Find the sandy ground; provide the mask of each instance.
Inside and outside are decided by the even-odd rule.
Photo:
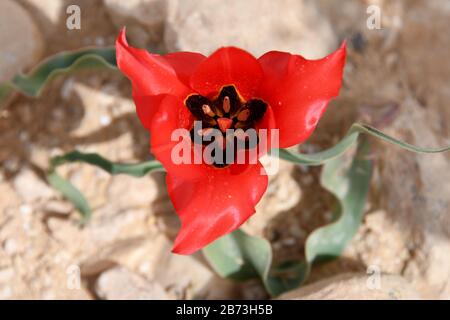
[[[236,283],[221,279],[211,271],[201,254],[178,256],[170,254],[171,243],[180,225],[166,193],[163,173],[155,173],[141,179],[122,176],[111,177],[99,170],[85,165],[68,165],[60,171],[83,191],[94,209],[92,222],[80,228],[78,214],[70,204],[48,186],[44,178],[49,157],[75,149],[96,152],[115,161],[133,162],[149,158],[148,136],[135,115],[129,82],[119,73],[104,71],[85,71],[55,79],[36,100],[16,95],[0,112],[0,299],[16,299],[247,298],[267,298],[259,282]],[[313,152],[335,144],[354,121],[365,121],[399,138],[421,146],[450,145],[449,108],[450,54],[450,5],[445,0],[415,1],[322,1],[231,2],[228,6],[220,2],[139,0],[127,1],[6,0],[0,6],[10,6],[11,25],[0,25],[0,40],[7,39],[11,45],[1,51],[2,57],[15,52],[17,60],[0,60],[1,80],[18,71],[27,71],[38,61],[56,52],[92,45],[112,45],[120,27],[127,24],[130,42],[156,50],[194,50],[209,54],[213,46],[235,43],[256,54],[275,49],[292,51],[316,58],[334,50],[342,40],[347,39],[349,51],[341,96],[333,101],[313,137],[299,149],[304,152]],[[370,267],[404,279],[421,298],[450,299],[450,193],[450,155],[415,155],[374,140],[375,173],[363,225],[344,255],[336,261],[314,268],[309,284],[326,280],[332,276],[353,272],[363,276]],[[251,233],[264,236],[272,242],[276,261],[303,257],[305,239],[312,230],[330,221],[332,198],[318,184],[320,168],[295,167],[284,163],[257,209],[257,214],[243,227]],[[66,7],[73,3],[80,5],[82,16],[81,30],[66,30]],[[381,29],[368,30],[366,10],[371,3],[381,8]],[[404,285],[389,276],[390,286],[401,291]],[[231,16],[236,16],[233,24],[224,29],[223,24]],[[246,15],[255,17],[250,27]],[[344,289],[355,284],[345,282]],[[213,20],[210,12],[218,12]]]

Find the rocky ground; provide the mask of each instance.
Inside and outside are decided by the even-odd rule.
[[[85,71],[54,80],[37,100],[16,95],[0,113],[0,299],[53,299],[266,298],[259,282],[236,283],[221,279],[212,272],[201,255],[180,256],[169,253],[179,222],[166,194],[163,173],[155,173],[141,179],[119,176],[113,177],[86,165],[69,165],[60,171],[84,192],[94,209],[92,222],[80,228],[78,213],[46,184],[44,177],[49,157],[71,150],[94,151],[116,161],[132,162],[148,158],[148,136],[139,123],[135,114],[128,81],[118,73]],[[275,49],[299,53],[309,58],[318,58],[334,50],[342,40],[347,39],[349,52],[341,96],[334,101],[311,139],[300,148],[304,152],[312,152],[330,146],[343,136],[351,123],[358,120],[370,123],[397,137],[422,146],[450,145],[450,88],[449,37],[450,3],[444,0],[348,1],[320,0],[242,1],[196,0],[77,0],[1,0],[0,5],[0,82],[20,71],[26,71],[46,56],[60,51],[93,45],[112,45],[119,29],[126,24],[131,44],[162,51],[191,50],[207,54],[219,46],[235,44],[257,55]],[[290,299],[339,298],[429,298],[450,299],[450,154],[416,155],[374,140],[375,173],[364,223],[343,256],[334,262],[315,267],[307,285],[282,297]],[[302,258],[306,236],[314,229],[330,220],[330,197],[318,184],[319,168],[296,167],[284,163],[282,169],[271,181],[268,191],[257,208],[257,214],[244,226],[248,232],[264,236],[271,241],[278,261],[294,257]],[[75,2],[82,11],[81,30],[66,30],[66,7]],[[372,4],[379,5],[382,15],[381,29],[368,30],[366,8]],[[380,287],[370,291],[368,270],[382,273]]]

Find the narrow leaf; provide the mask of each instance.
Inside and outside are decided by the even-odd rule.
[[[237,280],[245,280],[265,275],[266,267],[272,259],[270,246],[264,239],[250,236],[239,229],[231,233],[226,235],[203,249],[203,253],[210,263],[221,276]],[[259,253],[256,257],[252,252],[252,249]]]
[[[73,151],[61,156],[57,156],[51,159],[52,166],[56,167],[62,165],[66,163],[77,162],[82,162],[90,164],[96,166],[113,175],[122,174],[130,175],[136,177],[141,177],[151,171],[159,170],[163,170],[161,163],[155,160],[134,164],[130,164],[116,163],[112,162],[101,156],[95,153],[84,153],[77,151]]]
[[[344,157],[340,157],[327,162],[322,171],[321,178],[321,182],[322,186],[334,195],[338,202],[334,214],[338,218],[334,222],[318,229],[311,233],[307,239],[305,249],[306,259],[309,264],[319,260],[325,260],[339,256],[357,231],[361,223],[368,194],[372,171],[372,161],[368,159],[369,148],[367,139],[361,139],[357,152],[349,169],[345,171],[345,164]]]
[[[272,260],[272,250],[269,242],[263,238],[251,236],[239,229],[221,238],[203,249],[203,253],[210,264],[219,275],[223,277],[241,281],[259,277],[262,281],[268,293],[273,297],[298,286],[300,281],[303,277],[304,266],[299,267],[297,262],[271,270]]]
[[[279,149],[279,157],[285,160],[299,164],[315,166],[324,164],[328,161],[336,158],[343,154],[357,142],[357,138],[361,133],[370,135],[410,151],[418,153],[438,153],[448,151],[450,150],[450,146],[447,146],[439,148],[423,148],[412,145],[389,136],[377,129],[367,125],[355,123],[351,127],[347,135],[339,142],[335,146],[320,152],[313,154],[303,154],[297,153],[284,149]]]
[[[81,214],[83,223],[89,219],[92,211],[87,201],[81,192],[72,184],[67,180],[64,179],[56,173],[56,168],[67,163],[79,162],[86,163],[96,166],[113,175],[124,174],[140,178],[151,171],[159,171],[164,170],[163,166],[157,161],[153,160],[135,164],[114,163],[103,157],[95,153],[84,153],[77,151],[73,151],[61,156],[58,156],[51,159],[51,168],[47,176],[47,179],[50,185],[57,190],[67,199],[72,202]]]
[[[333,258],[339,256],[345,247],[356,232],[361,222],[364,211],[364,206],[368,193],[372,169],[372,162],[367,159],[368,151],[367,141],[363,139],[349,169],[342,156],[329,161],[324,167],[321,178],[321,182],[324,188],[335,195],[338,205],[335,213],[337,220],[330,224],[316,230],[307,238],[305,251],[306,261],[290,261],[276,267],[272,266],[272,250],[270,244],[264,239],[247,235],[243,231],[238,230],[217,240],[203,250],[204,255],[218,274],[224,277],[240,280],[246,280],[252,278],[259,277],[270,295],[275,296],[297,287],[306,280],[313,262],[326,258]]]
[[[80,213],[82,218],[82,223],[85,223],[90,218],[91,214],[91,209],[88,203],[83,194],[68,181],[59,176],[55,171],[51,171],[47,176],[47,180],[52,187],[57,190],[67,199],[71,202]]]
[[[48,82],[58,75],[78,70],[85,69],[103,68],[115,70],[116,68],[115,47],[108,48],[87,48],[79,50],[67,52],[62,52],[52,56],[45,60],[41,63],[27,75],[17,75],[10,81],[0,84],[0,103],[4,100],[12,90],[16,90],[31,97],[37,97]]]

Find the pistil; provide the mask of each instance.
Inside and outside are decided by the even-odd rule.
[[[228,118],[225,118],[221,117],[223,118],[218,118],[217,121],[218,125],[220,130],[225,133],[227,129],[229,129],[231,128],[233,124],[233,120]]]

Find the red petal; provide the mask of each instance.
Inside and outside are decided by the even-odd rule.
[[[189,79],[192,73],[199,64],[207,58],[199,53],[183,52],[173,53],[163,56],[151,54],[145,50],[133,48],[128,45],[125,35],[125,28],[120,33],[116,42],[117,58],[117,63],[120,70],[132,81],[133,87],[133,98],[135,102],[139,118],[146,129],[150,128],[153,115],[155,114],[161,101],[165,94],[171,94],[183,98],[193,91],[189,89]]]
[[[338,50],[326,57],[319,60],[307,60],[301,56],[280,52],[269,52],[258,59],[264,71],[264,78],[260,87],[259,95],[269,103],[273,110],[277,127],[280,131],[280,148],[286,148],[303,142],[312,134],[319,120],[325,111],[329,101],[338,95],[342,82],[342,77],[346,54],[345,42]]]
[[[259,147],[258,157],[260,157],[267,153],[272,147],[278,148],[278,145],[272,145],[272,134],[274,133],[273,129],[277,129],[274,114],[272,109],[269,104],[263,118],[255,126],[255,128],[259,133],[261,129],[265,129],[267,133],[266,139],[261,139]],[[278,140],[278,137],[273,138]]]
[[[202,95],[210,97],[216,95],[223,86],[232,84],[236,86],[241,96],[246,100],[251,98],[256,91],[262,78],[262,70],[260,65],[256,59],[249,53],[243,50],[233,47],[226,47],[217,50],[204,61],[200,64],[193,74],[190,82],[192,88]]]
[[[133,48],[128,45],[125,34],[125,28],[120,33],[116,41],[116,52],[117,64],[119,68],[132,82],[135,95],[145,96],[149,95],[170,94],[180,96],[185,96],[190,90],[179,80],[176,72],[170,62],[166,61],[164,57],[156,54],[150,54],[147,50]]]
[[[193,73],[201,62],[203,62],[206,58],[205,56],[199,53],[187,52],[177,52],[175,53],[171,53],[164,55],[164,59],[169,62],[177,74],[178,78],[187,86],[189,87],[190,78]]]
[[[159,161],[163,164],[165,168],[170,174],[188,179],[195,179],[208,174],[204,169],[209,166],[203,163],[199,164],[175,164],[172,158],[172,149],[180,143],[180,140],[172,141],[172,134],[177,129],[183,128],[189,131],[192,126],[194,120],[192,115],[189,110],[185,107],[183,101],[174,96],[167,95],[163,97],[157,112],[154,115],[150,126],[151,138],[151,151]],[[184,142],[190,146],[191,142],[190,138]],[[193,152],[191,151],[191,159],[193,159]],[[190,147],[186,149],[192,150]]]
[[[152,119],[158,108],[161,102],[166,95],[142,96],[138,94],[133,90],[132,96],[136,106],[136,110],[139,118],[142,124],[146,129],[150,131]]]
[[[181,220],[182,226],[175,241],[173,252],[180,254],[190,254],[202,248],[222,236],[235,230],[255,212],[255,207],[267,188],[268,179],[262,166],[259,162],[252,165],[232,165],[223,169],[209,167],[208,175],[201,179],[193,181],[186,180],[176,175],[168,174],[166,180],[170,197]]]

